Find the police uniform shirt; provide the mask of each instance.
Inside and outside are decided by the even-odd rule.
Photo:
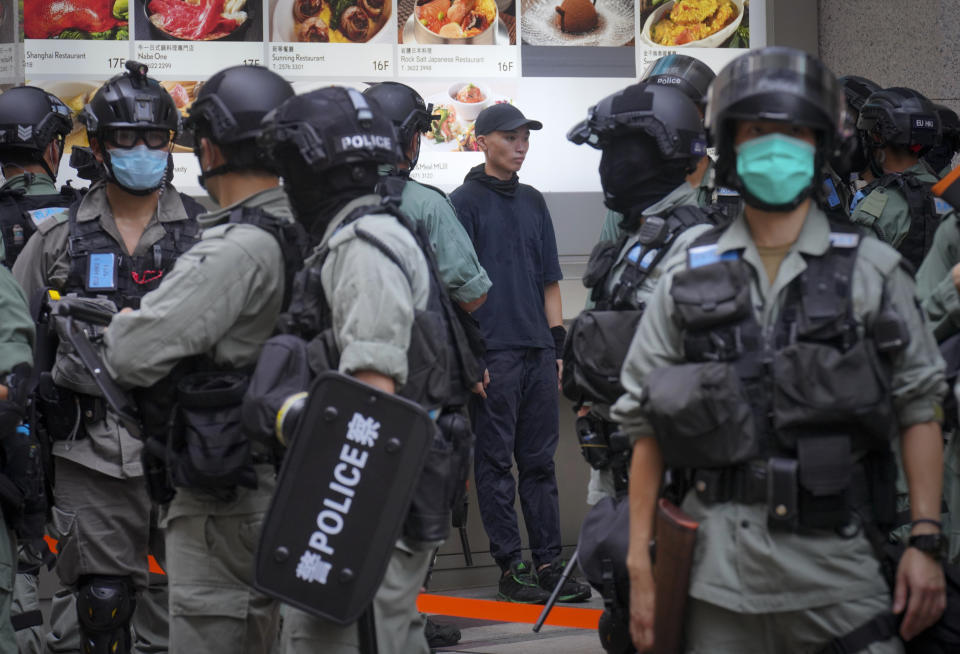
[[[480,299],[491,287],[490,277],[480,264],[470,238],[457,218],[453,205],[444,195],[413,180],[408,180],[404,187],[400,208],[410,219],[425,225],[437,263],[440,277],[451,297],[458,302],[467,303]]]
[[[960,220],[955,212],[951,212],[938,227],[931,248],[917,272],[917,288],[920,301],[938,341],[942,341],[960,330],[960,297],[951,273],[953,267],[960,262]]]
[[[340,355],[339,371],[347,375],[360,371],[373,371],[392,378],[399,388],[407,381],[407,354],[415,310],[425,310],[429,294],[429,279],[426,261],[413,236],[391,215],[374,213],[362,217],[346,225],[341,224],[355,208],[379,204],[380,196],[368,195],[352,200],[331,221],[317,249],[305,263],[305,267],[316,263],[318,250],[329,245],[329,253],[321,271],[321,282],[332,313],[333,332]],[[378,248],[355,234],[358,227],[376,235],[402,263],[403,271]]]
[[[903,192],[896,188],[887,188],[878,185],[866,196],[859,200],[851,212],[851,221],[871,229],[886,242],[898,248],[910,230],[911,220],[907,199]],[[905,170],[903,174],[914,174],[919,181],[930,184],[936,183],[938,179],[922,159],[918,163]]]
[[[27,300],[22,289],[13,276],[6,268],[0,267],[0,327],[0,376],[9,373],[16,365],[24,363],[32,365],[35,328],[29,313]]]
[[[768,530],[765,505],[732,502],[706,505],[690,492],[682,507],[700,522],[689,595],[736,612],[759,613],[800,610],[889,593],[865,535],[845,539],[826,531],[814,537]],[[911,339],[908,345],[892,359],[891,393],[900,428],[938,419],[939,403],[945,389],[943,362],[915,304],[915,288],[909,274],[900,267],[900,256],[885,244],[869,236],[861,240],[852,280],[853,309],[860,331],[877,315],[884,294],[904,323]],[[668,263],[667,272],[656,289],[630,347],[620,378],[627,392],[615,404],[611,413],[633,440],[654,434],[641,409],[640,400],[645,378],[657,368],[685,363],[682,334],[675,321],[676,311],[670,292],[673,275],[687,266],[685,252]],[[824,213],[812,203],[795,245],[781,264],[776,279],[769,284],[745,219],[741,216],[726,230],[717,243],[717,255],[743,250],[742,258],[752,270],[751,295],[757,319],[765,330],[774,324],[784,301],[788,284],[807,268],[802,254],[821,255],[830,247],[830,226]]]
[[[104,420],[86,421],[85,426],[90,437],[78,440],[65,440],[55,441],[52,448],[53,454],[113,477],[134,477],[143,475],[140,455],[142,445],[119,424],[112,412],[108,409]],[[14,265],[13,273],[29,298],[46,287],[63,290],[70,270],[70,256],[67,250],[69,234],[68,213],[63,212],[46,219],[38,226],[38,230],[29,240]],[[157,211],[146,226],[133,255],[145,255],[166,233],[162,223],[186,220],[187,216],[179,196],[170,186],[167,192],[161,193]],[[77,222],[98,220],[104,231],[120,244],[124,243],[116,224],[106,196],[105,184],[101,182],[94,185],[84,197],[78,209]]]

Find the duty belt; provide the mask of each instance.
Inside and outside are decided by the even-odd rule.
[[[754,460],[735,467],[703,469],[696,469],[693,474],[693,487],[699,499],[707,504],[712,504],[733,501],[745,504],[766,503],[768,494],[767,473],[767,462],[762,460]]]

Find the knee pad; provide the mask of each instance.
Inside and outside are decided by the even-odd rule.
[[[78,618],[82,639],[82,651],[86,654],[129,654],[131,647],[130,622],[136,603],[135,593],[131,580],[126,577],[93,576],[81,583],[77,596],[77,606]]]

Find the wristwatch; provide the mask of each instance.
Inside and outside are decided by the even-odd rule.
[[[948,542],[946,536],[941,533],[934,534],[910,535],[907,546],[915,548],[929,555],[936,561],[941,561],[945,558],[948,548]]]

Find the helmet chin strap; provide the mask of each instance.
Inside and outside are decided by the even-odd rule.
[[[206,189],[206,182],[211,178],[239,170],[239,168],[229,163],[225,163],[206,171],[201,168],[201,172],[198,176],[198,182],[202,188]]]

